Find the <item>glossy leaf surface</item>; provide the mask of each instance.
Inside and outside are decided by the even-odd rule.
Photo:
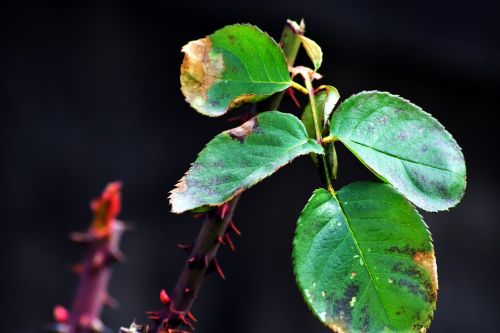
[[[296,157],[313,152],[319,154],[323,154],[323,149],[316,141],[309,138],[301,121],[293,115],[276,111],[263,112],[239,127],[226,131],[218,135],[207,144],[189,170],[171,193],[170,200],[173,212],[179,213],[204,206],[217,206],[229,200],[236,195],[277,171],[281,167],[290,162]]]
[[[282,51],[275,41],[264,32],[252,25],[237,24],[224,27],[208,37],[193,41],[183,47],[184,58],[181,68],[181,89],[188,103],[199,112],[208,116],[219,116],[234,108],[246,103],[256,102],[289,87],[291,83],[285,58]]]
[[[417,206],[428,211],[444,210],[454,206],[462,199],[466,184],[466,172],[464,158],[460,148],[452,137],[437,120],[417,106],[400,97],[383,92],[372,91],[355,94],[342,103],[332,117],[330,136],[338,139],[381,179],[391,184]]]
[[[335,196],[323,189],[316,190],[302,212],[298,221],[293,248],[294,268],[298,285],[306,302],[319,319],[329,328],[337,332],[423,332],[429,327],[435,308],[438,288],[435,258],[430,235],[425,224],[414,208],[391,185],[369,182],[357,182],[342,188]]]

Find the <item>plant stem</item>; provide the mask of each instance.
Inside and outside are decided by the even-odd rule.
[[[322,135],[322,124],[320,121],[317,109],[315,97],[314,89],[312,85],[311,78],[310,76],[304,76],[305,85],[308,92],[314,124],[316,135],[317,140],[321,143],[323,142]],[[323,169],[325,178],[327,185],[328,190],[333,194],[335,193],[330,177],[330,173],[328,169],[328,165],[326,157],[326,153],[319,156]]]
[[[179,278],[172,292],[171,299],[159,313],[150,313],[151,317],[157,324],[154,332],[159,333],[168,333],[170,328],[176,328],[180,326],[186,326],[193,329],[192,316],[190,311],[202,286],[205,274],[211,270],[219,271],[219,275],[224,276],[216,260],[216,255],[221,242],[227,233],[227,228],[232,222],[234,212],[240,196],[239,195],[213,212],[206,214],[203,225],[193,246]],[[305,30],[304,23],[298,24],[288,19],[281,36],[280,43],[288,64],[292,67],[301,44],[297,36],[303,34]],[[275,94],[263,104],[259,104],[258,109],[263,110],[276,110],[279,106],[284,95],[284,91]]]
[[[74,270],[79,276],[79,282],[77,292],[70,312],[60,305],[56,306],[54,310],[55,323],[53,330],[60,333],[87,333],[104,332],[105,328],[100,319],[101,312],[104,306],[115,303],[108,293],[108,287],[111,277],[113,263],[122,260],[123,256],[119,250],[119,246],[123,233],[127,228],[124,223],[116,219],[121,207],[121,182],[109,183],[100,197],[92,202],[91,207],[94,212],[94,219],[87,232],[79,233],[71,233],[71,239],[75,242],[82,244],[85,248],[85,254],[81,263],[76,265]]]

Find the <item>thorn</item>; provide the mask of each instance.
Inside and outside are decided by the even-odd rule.
[[[229,234],[227,233],[225,233],[224,238],[224,240],[227,244],[231,250],[232,251],[234,252],[236,250],[234,244],[230,238]]]
[[[224,220],[229,210],[229,205],[228,203],[224,203],[219,209],[219,213],[221,220]]]
[[[179,243],[178,245],[177,243],[177,247],[182,250],[189,254],[192,252],[193,247],[193,243],[187,244],[183,244]]]
[[[190,319],[194,322],[196,323],[198,321],[196,317],[191,313],[193,312],[188,311],[187,314]]]
[[[292,100],[297,108],[301,109],[301,106],[295,95],[295,91],[291,87],[286,90],[286,91],[288,95]]]
[[[229,224],[229,226],[233,232],[234,231],[238,236],[241,236],[241,231],[237,228],[233,222],[232,220]]]
[[[184,292],[185,295],[189,294],[191,292],[190,288],[188,288],[186,287],[183,292]]]
[[[209,267],[209,260],[208,255],[205,255],[204,258],[204,267]]]
[[[71,240],[74,242],[79,243],[83,245],[85,245],[89,243],[94,240],[94,238],[91,234],[87,233],[77,232],[71,232],[69,236],[70,240]]]
[[[214,257],[212,260],[211,265],[213,268],[222,279],[225,280],[225,276],[219,264],[217,259]]]
[[[218,236],[217,239],[217,243],[218,243],[222,245],[226,245],[222,236]]]
[[[199,259],[195,256],[193,256],[188,259],[188,265],[190,269],[196,268],[195,267],[198,260],[196,259]]]
[[[56,305],[53,310],[53,312],[54,320],[58,323],[64,323],[68,321],[69,319],[70,314],[68,310],[63,306],[59,305]]]
[[[164,304],[166,305],[170,303],[170,298],[164,289],[162,289],[160,293],[160,301]]]
[[[183,324],[187,326],[192,330],[194,330],[194,326],[193,325],[186,317],[184,313],[179,313],[178,316],[179,319],[181,320]]]
[[[108,293],[105,297],[104,302],[105,305],[113,309],[117,309],[119,306],[120,305],[118,301],[113,297],[110,295]]]
[[[112,263],[118,262],[120,263],[125,261],[125,255],[119,250],[115,250],[109,254],[108,260]]]
[[[206,214],[202,213],[197,213],[199,214],[194,214],[193,217],[198,219],[199,218],[205,218]]]
[[[100,251],[96,253],[95,252],[94,258],[93,256],[91,267],[92,265],[92,269],[94,272],[98,270],[104,266],[106,259],[104,252]]]

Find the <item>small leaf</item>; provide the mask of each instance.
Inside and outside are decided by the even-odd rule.
[[[299,217],[293,248],[294,267],[297,283],[306,302],[315,315],[328,327],[336,332],[424,332],[429,327],[436,305],[438,285],[435,258],[430,235],[424,222],[413,207],[389,185],[370,182],[357,182],[344,187],[335,196],[323,189],[316,190]]]
[[[309,139],[302,123],[293,115],[276,111],[263,112],[239,127],[226,131],[216,136],[200,153],[198,157],[184,177],[180,180],[175,189],[171,192],[170,201],[173,212],[178,213],[208,205],[213,206],[220,205],[250,187],[272,174],[295,158],[312,152],[322,154],[324,149],[314,140]]]
[[[416,205],[427,211],[445,210],[456,205],[463,196],[466,184],[466,169],[463,155],[460,148],[452,137],[437,120],[417,106],[400,97],[383,92],[372,91],[355,94],[342,103],[332,117],[330,136],[338,139],[381,179],[392,184],[400,192]]]
[[[239,106],[245,103],[257,102],[277,92],[284,90],[289,87],[291,83],[285,58],[281,49],[274,40],[255,26],[237,24],[224,27],[208,37],[190,42],[181,49],[185,55],[181,68],[181,89],[188,103],[199,112],[208,116],[219,116],[225,114],[228,110]]]
[[[316,42],[309,38],[302,35],[299,35],[300,38],[303,46],[306,51],[306,52],[313,63],[315,71],[317,71],[320,67],[322,63],[323,58],[323,54],[321,49],[320,47]]]

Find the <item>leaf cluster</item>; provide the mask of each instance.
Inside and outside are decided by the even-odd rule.
[[[314,82],[322,78],[318,72],[323,62],[323,54],[319,45],[311,39],[300,34],[296,36],[312,61],[313,68],[302,66],[289,67],[281,48],[269,35],[252,25],[237,24],[227,26],[204,38],[192,41],[183,47],[184,59],[181,68],[181,87],[187,102],[200,113],[212,117],[220,116],[246,103],[255,103],[287,89],[307,95],[310,103],[303,109],[301,118],[276,110],[261,112],[240,126],[220,133],[205,146],[170,196],[171,209],[177,213],[210,209],[221,205],[253,186],[299,156],[310,155],[322,174],[325,187],[315,190],[298,219],[293,246],[293,264],[299,289],[312,312],[331,330],[341,332],[423,332],[429,327],[436,305],[438,287],[435,257],[429,230],[414,206],[427,211],[446,210],[456,205],[465,194],[466,172],[463,154],[454,139],[436,119],[408,100],[387,92],[365,91],[345,99],[337,106],[341,96],[335,87],[328,85],[313,86]],[[380,181],[352,183],[335,192],[333,182],[337,177],[338,162],[335,147],[339,144],[345,145]]]

